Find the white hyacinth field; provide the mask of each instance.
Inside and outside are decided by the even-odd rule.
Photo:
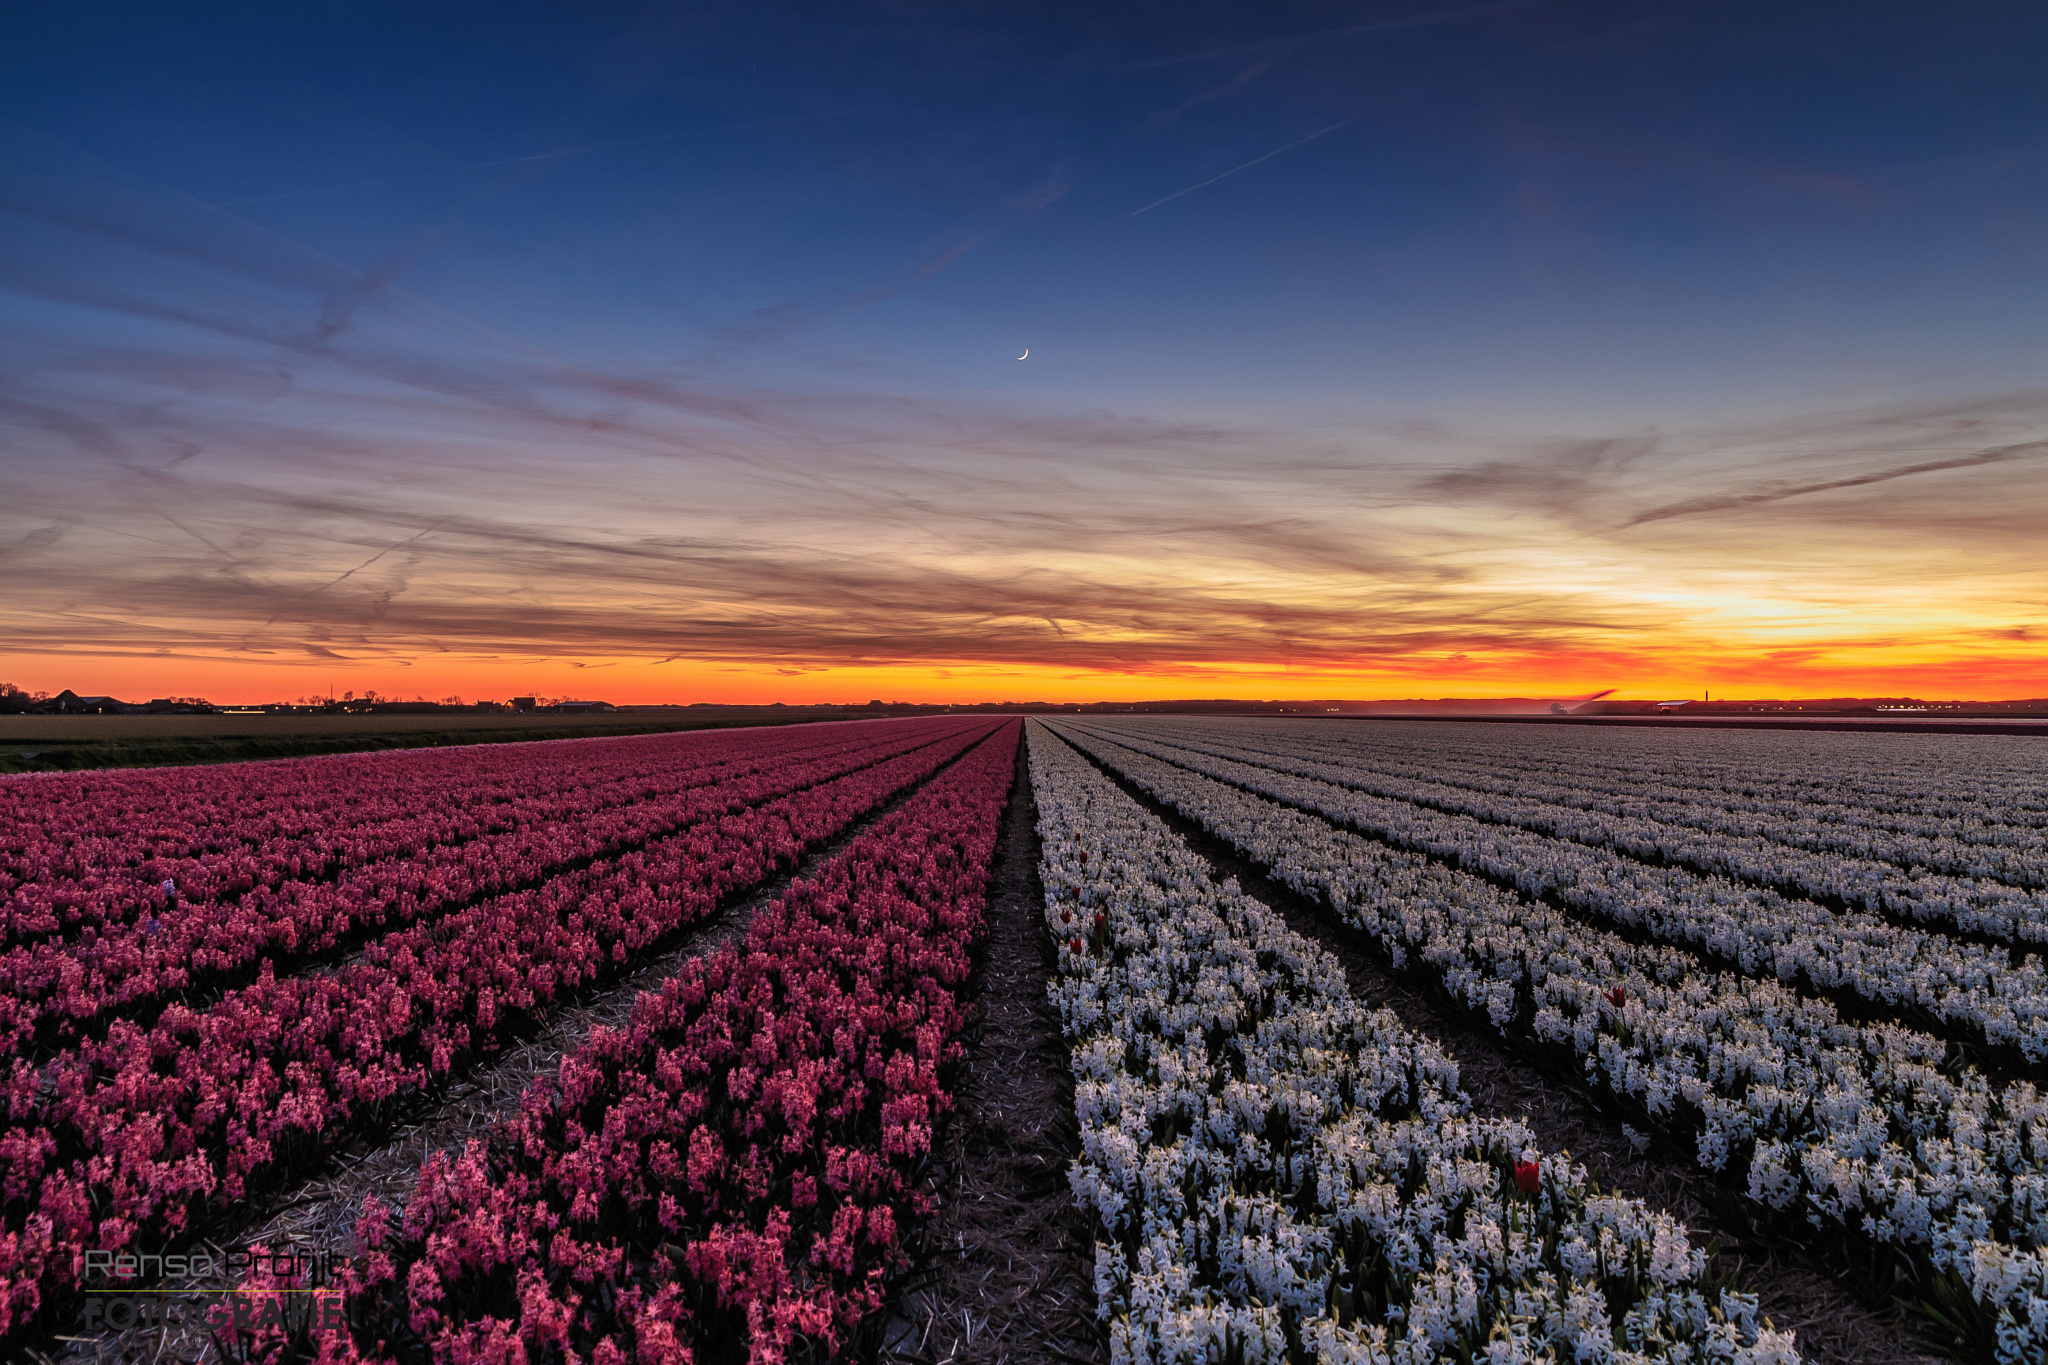
[[[1771,1361],[1799,1359],[1797,1342],[1713,1271],[1710,1230],[1608,1189],[1512,1115],[1478,1112],[1438,1043],[1356,998],[1335,958],[1214,868],[1218,856],[1251,866],[1329,928],[1482,1027],[1504,1050],[1580,1085],[1641,1149],[1700,1170],[1724,1196],[1726,1226],[1777,1239],[1862,1292],[1907,1305],[1925,1340],[1954,1359],[2023,1363],[2048,1358],[2048,978],[2048,748],[2004,737],[1659,731],[1528,725],[1165,717],[1075,717],[1029,727],[1048,925],[1059,946],[1058,1006],[1072,1053],[1083,1147],[1072,1186],[1096,1222],[1096,1289],[1116,1361]]]

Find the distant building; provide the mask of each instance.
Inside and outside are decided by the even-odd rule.
[[[570,713],[610,712],[616,709],[611,704],[601,701],[585,701],[577,700],[558,702],[546,708],[552,711]]]
[[[134,709],[110,696],[81,696],[66,688],[46,703],[44,709],[53,710],[60,714],[120,714]]]
[[[520,713],[530,713],[537,709],[536,698],[532,696],[510,698],[510,705],[513,711]]]
[[[1663,701],[1656,703],[1656,710],[1664,712],[1673,711],[1679,708],[1689,705],[1689,699],[1679,700]]]

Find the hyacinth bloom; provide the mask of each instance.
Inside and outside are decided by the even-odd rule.
[[[134,1016],[203,988],[238,985],[265,961],[280,971],[372,940],[382,932],[433,921],[488,896],[530,887],[596,860],[609,858],[931,743],[941,731],[900,723],[855,735],[816,736],[800,747],[785,736],[755,752],[742,742],[649,749],[645,740],[570,742],[580,762],[563,775],[563,754],[498,764],[493,780],[465,789],[462,765],[450,754],[394,755],[370,774],[342,759],[251,766],[269,773],[253,777],[218,768],[212,797],[189,776],[147,802],[129,778],[130,815],[152,834],[138,850],[93,825],[81,830],[70,802],[96,794],[88,778],[0,790],[0,833],[15,825],[20,842],[0,872],[0,890],[15,882],[0,929],[0,1046],[59,1050],[105,1018]],[[140,858],[145,867],[179,867],[188,894],[165,878],[157,898],[139,889],[127,868]],[[161,913],[162,938],[149,942],[148,921]],[[175,796],[187,797],[195,809],[158,807]],[[37,813],[48,817],[37,830],[18,829]]]
[[[995,727],[979,721],[908,723],[813,732],[806,747],[771,731],[763,755],[745,759],[746,737],[722,737],[710,764],[689,744],[631,741],[633,761],[603,775],[619,805],[576,819],[573,776],[549,779],[544,758],[523,760],[561,816],[487,835],[425,847],[409,842],[393,801],[378,801],[375,848],[394,855],[356,864],[318,854],[333,876],[313,889],[383,887],[390,924],[338,970],[299,976],[289,954],[258,955],[250,979],[197,1009],[181,1002],[204,941],[246,954],[263,942],[301,943],[305,921],[254,908],[270,871],[242,869],[238,899],[216,879],[209,900],[183,894],[152,935],[141,909],[129,914],[109,892],[86,898],[87,881],[17,889],[14,904],[65,902],[78,915],[13,923],[18,939],[0,971],[52,954],[66,964],[40,1002],[60,1020],[104,1022],[73,1037],[45,1023],[34,998],[0,996],[0,1020],[17,1048],[50,1048],[55,1055],[32,1070],[20,1059],[4,1098],[9,1138],[0,1148],[0,1177],[11,1194],[0,1235],[0,1338],[62,1298],[76,1273],[74,1247],[114,1250],[182,1234],[213,1204],[240,1200],[253,1182],[286,1176],[324,1143],[395,1100],[420,1094],[495,1047],[548,1001],[592,983],[750,885],[792,864],[802,851],[958,756]],[[298,774],[296,819],[343,788],[364,764],[325,759],[258,767]],[[382,755],[413,784],[459,809],[462,801],[418,775],[437,760],[463,772],[466,755]],[[184,768],[160,777],[172,793],[203,789],[206,777]],[[240,773],[213,778],[234,792],[287,778]],[[334,791],[304,792],[325,763],[339,763]],[[179,825],[163,839],[188,850],[207,831]],[[149,785],[127,774],[115,784],[140,806]],[[571,748],[603,757],[611,741],[572,741]],[[129,1011],[167,998],[160,1011],[130,1019]],[[412,829],[448,832],[426,813]],[[274,869],[301,865],[273,847]],[[60,796],[72,788],[38,781],[30,786]],[[188,893],[206,882],[197,871],[183,877]],[[5,790],[19,814],[22,787]],[[296,898],[297,914],[320,897]]]
[[[740,945],[691,962],[638,1003],[625,1029],[601,1029],[526,1094],[518,1117],[458,1158],[433,1157],[372,1272],[352,1286],[363,1340],[327,1343],[328,1359],[375,1358],[378,1337],[414,1332],[440,1361],[535,1358],[553,1353],[593,1362],[686,1362],[708,1337],[746,1341],[750,1359],[772,1365],[796,1349],[825,1354],[875,1305],[908,1226],[928,1211],[915,1179],[951,1099],[938,1080],[967,1016],[964,990],[1019,733],[1013,722],[969,752],[756,917]]]
[[[1626,1103],[1649,1130],[1688,1150],[1748,1201],[1751,1216],[1891,1247],[1980,1317],[2002,1363],[2040,1359],[2048,1349],[2048,1100],[2030,1079],[2048,1052],[2048,965],[2011,949],[2048,924],[2041,891],[1990,881],[1923,894],[1938,879],[1872,874],[1855,893],[1831,881],[1846,909],[1786,895],[1796,857],[1777,845],[1753,862],[1719,860],[1677,820],[1718,821],[1746,792],[1721,791],[1720,815],[1701,814],[1660,793],[1651,809],[1673,821],[1617,820],[1588,807],[1601,800],[1515,772],[1516,755],[1491,753],[1449,782],[1436,749],[1400,764],[1323,730],[1233,727],[1229,740],[1185,723],[1117,722],[1074,736],[1091,753],[1379,943],[1396,965],[1414,965],[1495,1026],[1577,1054],[1589,1083]],[[2037,799],[2009,775],[2004,806],[1984,802],[1960,779],[1943,788],[1938,805],[1965,812],[1940,830],[1947,850],[1912,843],[1926,832],[1909,785],[1862,772],[1839,784],[1742,772],[1741,783],[1833,799],[1832,786],[1868,787],[1871,809],[1846,802],[1835,841],[1891,826],[1877,843],[1948,859],[1971,836],[2040,849],[2046,827],[2013,818]],[[1893,922],[1924,910],[2001,942],[1968,942]],[[1950,1037],[1983,1047],[2008,1078],[1953,1059]],[[1846,1021],[1831,998],[1848,996],[1879,1016],[1868,1025]],[[1975,864],[2018,880],[2038,877],[2017,858]],[[1646,784],[1635,774],[1612,785],[1632,801]],[[1631,1027],[1616,1031],[1610,1011],[1626,1004]],[[1882,1019],[1893,1008],[1932,1031]],[[1776,819],[1744,827],[1778,833]]]
[[[1116,1365],[1427,1361],[1451,1358],[1450,1346],[1520,1332],[1522,1350],[1472,1355],[1481,1360],[1615,1360],[1779,1365],[1795,1359],[1788,1336],[1759,1321],[1753,1299],[1708,1289],[1705,1257],[1675,1220],[1632,1201],[1594,1194],[1581,1167],[1537,1151],[1525,1125],[1474,1115],[1442,1050],[1350,996],[1339,965],[1210,868],[1080,755],[1033,724],[1030,766],[1039,809],[1049,928],[1071,911],[1106,915],[1116,951],[1063,958],[1054,994],[1072,1048],[1082,1152],[1070,1177],[1075,1195],[1097,1218],[1097,1303]],[[1127,755],[1088,741],[1091,753],[1121,767]]]

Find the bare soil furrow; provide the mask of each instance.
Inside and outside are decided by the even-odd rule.
[[[976,969],[977,1017],[966,1035],[967,1055],[954,1084],[955,1108],[941,1132],[926,1188],[940,1203],[913,1246],[913,1265],[898,1284],[897,1297],[860,1346],[859,1355],[896,1365],[973,1365],[977,1362],[1097,1362],[1107,1357],[1094,1314],[1092,1239],[1086,1217],[1071,1198],[1065,1172],[1079,1145],[1067,1048],[1047,991],[1054,951],[1044,929],[1036,813],[1022,744],[986,910],[987,928]]]

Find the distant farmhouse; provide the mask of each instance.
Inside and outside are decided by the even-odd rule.
[[[31,714],[121,715],[214,714],[218,710],[200,698],[159,698],[143,703],[130,703],[105,695],[80,695],[68,688],[52,696],[40,697],[12,709]]]

